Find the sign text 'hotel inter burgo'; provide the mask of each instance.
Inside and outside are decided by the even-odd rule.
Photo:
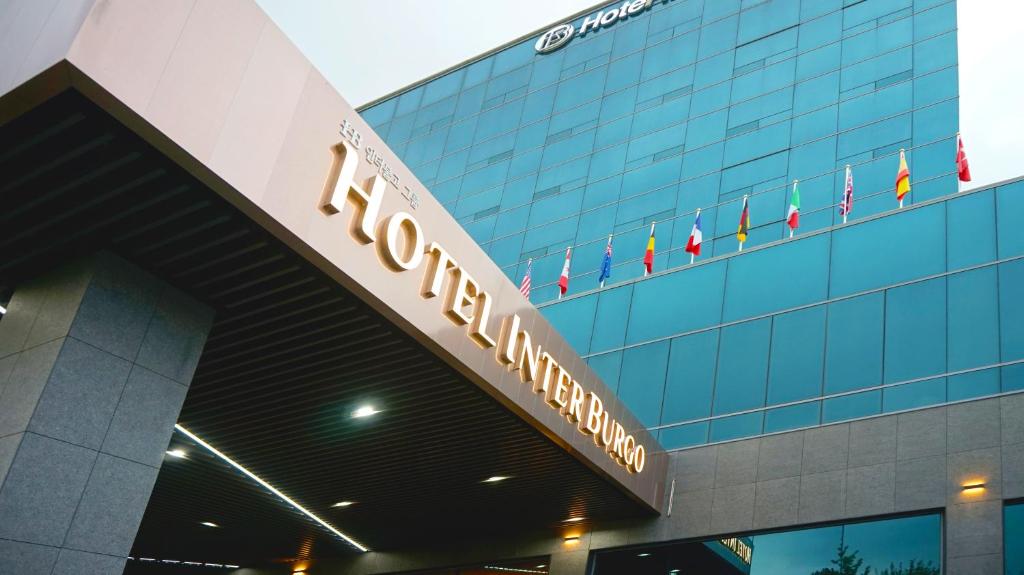
[[[362,245],[376,243],[380,257],[388,268],[395,273],[413,272],[426,261],[420,295],[424,300],[442,296],[442,314],[456,325],[467,326],[467,335],[483,350],[494,348],[497,363],[519,372],[521,383],[532,385],[533,392],[543,395],[549,407],[556,409],[584,434],[589,435],[619,464],[632,473],[640,473],[644,467],[647,451],[608,412],[598,394],[586,391],[557,360],[539,346],[533,347],[530,334],[522,328],[519,314],[513,314],[503,318],[496,339],[491,328],[500,322],[491,317],[492,297],[448,251],[436,242],[427,243],[422,227],[410,213],[399,211],[380,219],[380,212],[389,183],[396,185],[397,175],[390,179],[377,161],[381,156],[367,148],[366,160],[379,169],[361,187],[355,180],[362,138],[349,121],[342,124],[341,134],[346,138],[334,147],[335,158],[326,182],[320,206],[321,211],[329,217],[340,214],[348,202],[355,208],[351,223],[352,236]]]
[[[628,17],[645,11],[652,6],[654,0],[628,0],[620,6],[601,11],[586,17],[580,25],[578,33],[570,22],[558,25],[544,33],[537,41],[535,45],[535,50],[540,53],[547,53],[555,51],[569,42],[575,35],[584,36],[590,31],[595,31]]]

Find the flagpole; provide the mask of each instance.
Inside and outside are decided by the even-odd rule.
[[[747,206],[747,200],[748,196],[744,194],[743,199],[743,208],[744,210]],[[742,251],[743,247],[743,241],[739,241],[738,246],[738,251]],[[741,217],[742,219],[743,217],[743,212],[741,208]],[[743,221],[741,218],[741,225],[742,227]],[[749,234],[749,229],[748,232]]]
[[[559,286],[559,291],[557,299],[561,300],[563,296],[561,286]],[[572,247],[568,245],[566,253],[567,259],[568,257],[569,251]],[[563,271],[564,269],[564,263],[563,265]]]
[[[794,230],[791,226],[789,232],[789,238],[793,238],[794,236]],[[794,188],[795,190],[798,183],[798,180],[794,178],[793,186],[794,184]],[[791,198],[791,202],[792,204],[792,200]]]
[[[904,156],[905,149],[901,147],[900,151],[901,165],[902,167],[902,161],[903,161],[905,157]],[[902,196],[899,200],[899,209],[903,209],[903,199]],[[909,174],[908,176],[908,185],[909,183]]]
[[[849,208],[847,204],[848,200],[847,193],[847,188],[850,176],[850,171],[851,167],[850,163],[845,165],[846,171],[844,177],[843,206],[843,224],[847,223]]]
[[[644,276],[642,277],[647,277],[650,273],[647,268],[646,263],[644,265]],[[656,222],[652,221],[651,228],[651,235],[653,235],[655,227],[655,223]],[[652,267],[653,265],[653,251],[652,253]]]
[[[957,193],[961,192],[962,183],[960,179],[960,168],[959,164],[960,148],[961,135],[957,130],[955,140],[956,152],[955,159],[957,170],[957,179],[956,177],[957,185]]]
[[[612,241],[612,234],[609,234],[608,239],[607,246],[610,246]],[[602,279],[599,284],[600,289],[601,288],[605,287],[605,279]],[[603,276],[603,263],[602,261],[602,270],[601,272]]]

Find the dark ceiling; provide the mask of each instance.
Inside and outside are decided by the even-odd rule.
[[[644,514],[640,506],[589,470],[293,252],[81,95],[68,91],[0,128],[0,254],[0,300],[24,279],[74,256],[108,248],[215,307],[217,318],[179,420],[181,424],[341,530],[373,550],[428,544],[433,541],[554,526],[572,513],[607,520]],[[164,557],[171,553],[219,562],[255,563],[300,555],[307,546],[315,557],[355,551],[232,469],[199,455],[163,464],[132,555]],[[367,402],[384,411],[368,419],[353,419],[350,412]],[[513,478],[489,485],[480,481],[494,474]],[[358,502],[343,510],[330,507],[340,499]],[[218,529],[196,527],[207,519],[224,525]]]

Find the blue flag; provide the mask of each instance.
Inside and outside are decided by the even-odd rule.
[[[607,279],[611,277],[612,259],[612,250],[611,237],[608,242],[601,266],[601,270],[599,280],[601,284]]]

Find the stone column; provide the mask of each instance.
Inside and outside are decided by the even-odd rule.
[[[102,253],[64,266],[17,287],[6,315],[0,321],[0,573],[35,574],[121,573],[130,550],[212,321],[212,310],[115,255]]]

